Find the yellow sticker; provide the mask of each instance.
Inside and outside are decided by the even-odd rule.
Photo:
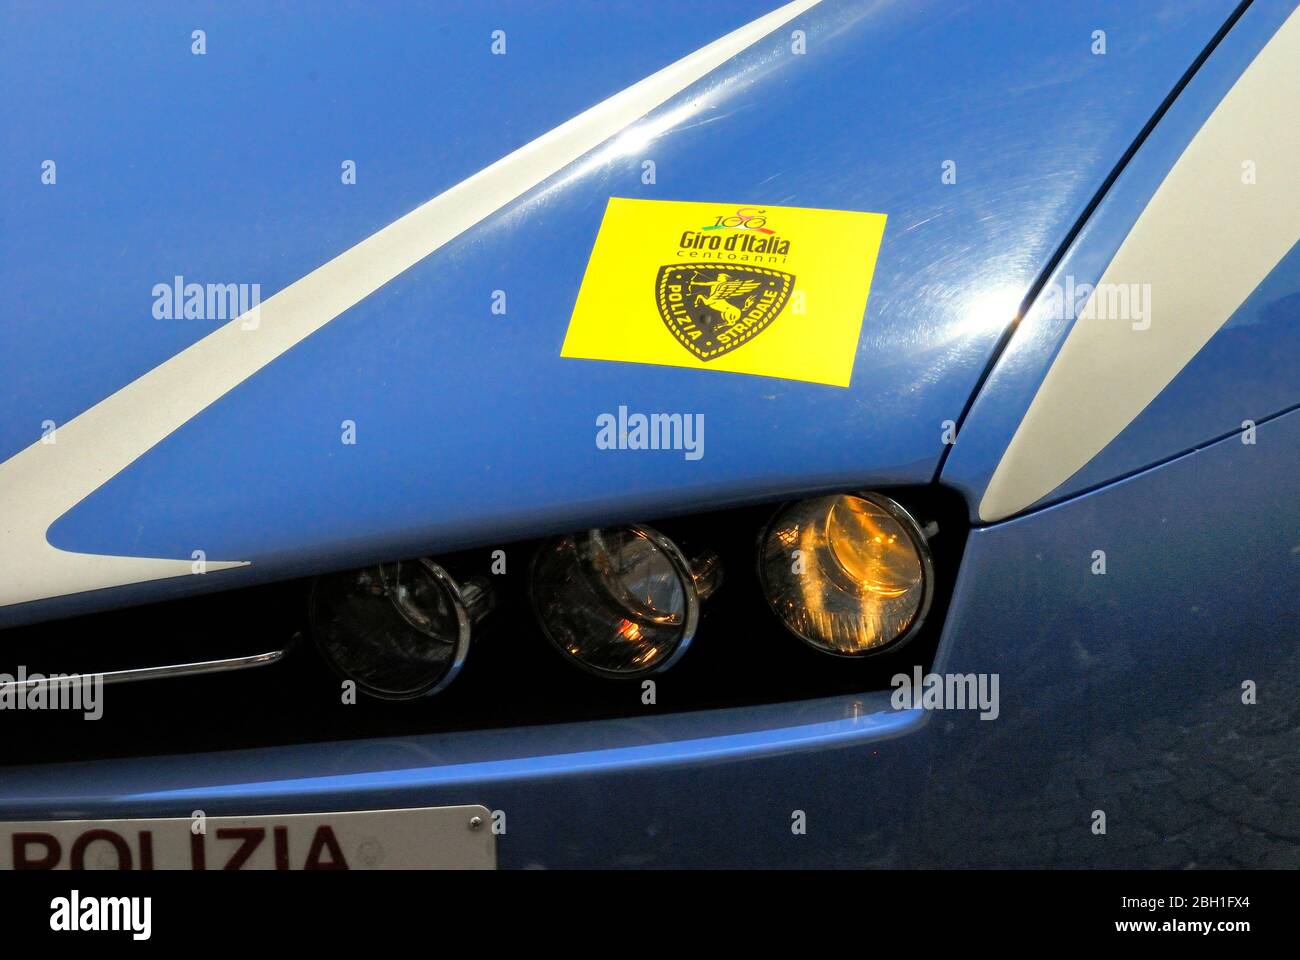
[[[667,365],[768,376],[848,387],[871,282],[886,221],[885,214],[787,207],[610,198],[561,350],[562,357]]]

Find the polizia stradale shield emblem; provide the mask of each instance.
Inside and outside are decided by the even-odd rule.
[[[711,263],[689,263],[660,267],[657,278],[657,304],[662,319],[678,341],[697,358],[707,362],[736,349],[762,332],[780,313],[787,301],[795,279],[793,275],[765,268]]]

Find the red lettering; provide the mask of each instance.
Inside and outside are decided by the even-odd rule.
[[[132,857],[128,843],[116,832],[104,829],[95,829],[81,834],[74,843],[70,852],[70,867],[75,870],[85,870],[85,852],[91,843],[102,840],[114,847],[118,858],[118,870],[128,870],[132,869]]]
[[[321,825],[316,831],[309,849],[304,869],[309,870],[346,870],[348,866],[331,827],[327,825]],[[328,848],[331,860],[322,862],[321,855]]]
[[[15,833],[12,838],[13,852],[13,869],[20,870],[55,869],[61,857],[61,845],[55,836],[45,833]],[[38,860],[30,856],[27,849],[34,844],[42,844],[46,853]]]
[[[265,837],[266,832],[265,828],[221,828],[216,831],[216,839],[239,839],[243,841],[241,845],[232,855],[225,865],[223,870],[240,870]]]
[[[275,870],[289,870],[288,839],[287,827],[277,826],[273,831],[275,866]]]

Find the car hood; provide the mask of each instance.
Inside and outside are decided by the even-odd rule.
[[[824,2],[796,10],[599,146],[510,200],[191,411],[186,385],[224,377],[240,355],[201,352],[170,381],[157,370],[222,327],[221,321],[156,317],[156,286],[184,282],[257,284],[263,300],[549,130],[755,19],[753,3],[667,4],[612,10],[602,4],[339,8],[317,13],[208,11],[200,40],[187,14],[160,10],[147,25],[110,8],[83,11],[74,24],[32,8],[8,10],[0,75],[21,95],[6,103],[3,216],[0,458],[9,533],[42,508],[47,545],[67,555],[214,561],[214,577],[180,579],[211,588],[617,520],[645,518],[824,489],[930,483],[952,432],[1025,296],[1146,123],[1230,13],[1232,3],[1100,4],[1100,9]],[[848,387],[708,370],[560,357],[562,344],[602,216],[611,197],[870,211],[888,215]],[[62,579],[54,567],[5,597],[0,617],[13,620],[144,598],[170,589],[166,577]],[[600,417],[621,413],[703,415],[701,457],[678,450],[610,451],[597,443]],[[60,436],[59,430],[143,376],[150,414]],[[116,468],[111,457],[169,418],[178,422]],[[52,491],[70,473],[90,478],[60,506]]]

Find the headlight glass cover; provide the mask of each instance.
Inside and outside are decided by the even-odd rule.
[[[541,547],[533,566],[531,588],[534,611],[544,632],[557,648],[581,667],[604,676],[635,677],[667,668],[685,652],[698,626],[700,603],[716,585],[718,568],[713,558],[693,566],[673,541],[649,527],[633,525],[593,530],[558,538]]]
[[[421,559],[386,564],[319,577],[314,586],[311,604],[311,627],[322,656],[344,677],[354,680],[364,692],[387,699],[406,699],[434,694],[449,684],[464,663],[469,647],[472,624],[486,611],[486,594],[476,581],[462,587],[436,563]]]
[[[789,630],[817,650],[844,656],[865,656],[904,642],[914,633],[927,612],[933,589],[932,565],[925,537],[916,521],[898,503],[878,493],[825,495],[783,506],[760,537],[759,574],[768,603]]]

